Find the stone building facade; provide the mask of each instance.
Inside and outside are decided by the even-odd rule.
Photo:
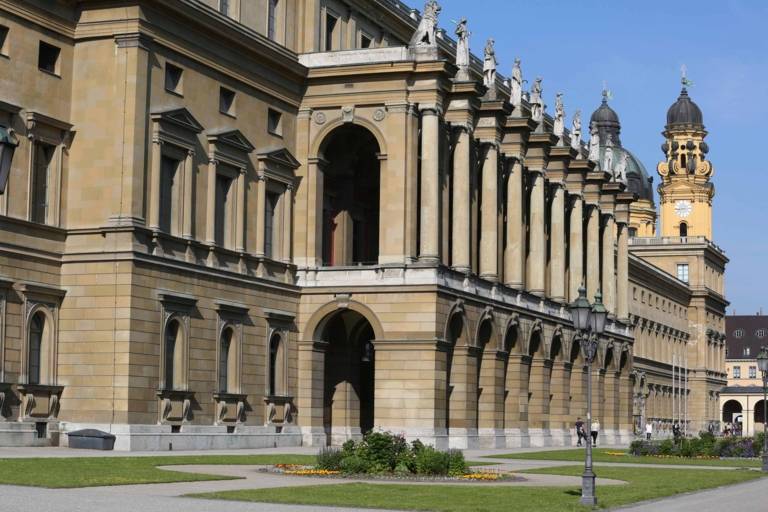
[[[617,180],[577,137],[570,138],[530,95],[520,99],[502,76],[484,85],[479,60],[460,70],[455,64],[456,43],[434,26],[440,7],[428,1],[424,17],[400,2],[359,0],[8,1],[0,4],[0,127],[18,138],[7,188],[0,201],[0,289],[0,445],[67,443],[66,432],[92,426],[116,434],[118,449],[212,448],[334,444],[376,427],[443,446],[570,445],[572,421],[585,414],[585,378],[594,378],[594,414],[601,422],[605,442],[622,442],[630,438],[634,419],[650,410],[660,423],[674,420],[656,392],[673,380],[669,356],[682,351],[698,357],[687,369],[692,423],[710,421],[706,394],[717,381],[719,358],[706,335],[719,322],[724,256],[708,241],[631,238],[654,233],[655,211],[643,167]],[[568,309],[583,282],[591,299],[600,290],[611,316],[591,376],[587,372]],[[684,255],[693,275],[715,279],[717,290],[676,280],[671,265]],[[635,299],[637,290],[655,294],[673,309],[656,309]],[[598,136],[603,155],[609,142]]]

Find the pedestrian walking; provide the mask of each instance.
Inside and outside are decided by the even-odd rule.
[[[596,444],[598,435],[600,428],[600,424],[598,419],[594,419],[591,424],[591,435],[592,439],[593,447],[596,447]],[[589,442],[588,439],[587,442]]]
[[[587,442],[587,437],[584,428],[584,423],[580,417],[578,417],[575,423],[575,427],[577,436],[577,446],[582,446],[582,438]]]
[[[647,421],[645,428],[646,440],[649,441],[651,440],[653,431],[653,426],[651,422]]]

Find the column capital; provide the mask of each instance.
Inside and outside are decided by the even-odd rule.
[[[437,105],[423,105],[425,106],[420,106],[419,110],[422,116],[442,116],[442,108]]]

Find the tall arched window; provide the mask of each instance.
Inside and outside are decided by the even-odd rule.
[[[32,317],[29,328],[28,381],[29,384],[41,384],[41,357],[43,346],[43,341],[45,329],[45,317],[42,312],[38,312]]]
[[[164,344],[164,358],[165,362],[164,385],[165,389],[172,390],[176,390],[181,389],[181,355],[182,351],[181,342],[181,328],[177,320],[172,320],[166,325]]]
[[[238,392],[238,388],[237,353],[235,335],[234,331],[232,327],[228,327],[223,330],[220,338],[219,361],[219,391],[222,393],[233,393]]]
[[[680,237],[687,237],[688,235],[688,228],[687,223],[683,222],[680,225],[679,229],[680,233]]]
[[[278,333],[274,333],[270,339],[269,348],[269,371],[268,394],[271,396],[278,396],[285,393],[285,344],[283,343],[282,336]]]

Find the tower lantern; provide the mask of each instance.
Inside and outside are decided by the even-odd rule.
[[[709,149],[704,139],[707,134],[703,122],[703,116],[700,108],[690,99],[687,88],[691,85],[683,69],[682,86],[679,98],[667,111],[667,122],[663,135],[666,139],[661,148],[666,159],[658,164],[657,170],[661,178],[661,183],[658,188],[661,208],[661,235],[665,237],[685,237],[702,236],[712,240],[712,200],[715,194],[714,185],[710,181],[714,171],[712,164],[706,159]]]

